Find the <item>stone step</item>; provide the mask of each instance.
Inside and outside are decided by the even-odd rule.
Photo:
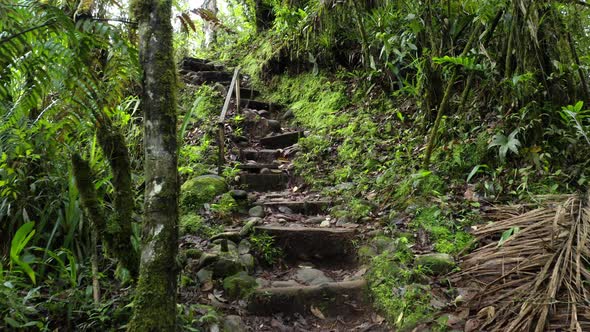
[[[240,164],[238,165],[238,169],[244,170],[248,171],[252,173],[259,173],[264,169],[269,169],[269,170],[273,169],[277,169],[279,168],[279,164],[265,163],[258,163],[254,164]]]
[[[276,149],[241,149],[240,152],[240,160],[244,161],[247,160],[252,160],[261,163],[271,163],[279,157],[281,156],[281,152]]]
[[[186,57],[181,61],[180,68],[186,71],[191,71],[195,72],[204,71],[223,71],[225,70],[224,66],[220,65],[214,64],[207,60],[187,57]]]
[[[258,139],[266,136],[272,133],[280,133],[282,130],[280,122],[276,120],[263,118],[259,117],[255,119],[252,115],[244,121],[241,125],[245,134],[254,139]]]
[[[352,241],[355,235],[354,229],[340,228],[326,228],[314,227],[292,226],[264,225],[253,228],[256,233],[266,233],[274,238],[274,244],[282,249],[286,260],[301,260],[321,263],[326,264],[350,263],[356,261],[356,255]]]
[[[259,202],[263,205],[268,208],[277,209],[282,206],[287,207],[293,212],[302,214],[307,215],[315,215],[320,214],[326,212],[333,205],[333,201],[329,200],[304,201],[296,201],[286,200],[284,201],[271,201]]]
[[[276,103],[261,101],[254,100],[245,98],[241,98],[240,101],[240,106],[246,108],[254,109],[259,110],[267,110],[271,112],[274,111],[279,111],[284,109],[284,105],[281,105]]]
[[[240,175],[240,180],[241,184],[245,186],[249,190],[261,192],[286,189],[288,184],[288,176],[283,173],[277,174],[273,173],[267,174],[258,174],[254,173],[242,172]]]
[[[240,90],[240,98],[243,99],[253,99],[259,96],[260,94],[260,92],[256,90],[249,88],[245,87],[241,87]]]
[[[198,72],[190,72],[184,76],[184,81],[192,84],[199,85],[209,83],[217,83],[224,84],[231,81],[233,74],[229,72],[221,71],[202,71]]]
[[[303,131],[293,131],[295,132],[290,132],[273,136],[268,136],[260,139],[260,143],[263,147],[267,148],[278,149],[287,147],[296,144],[300,138],[305,136]]]
[[[249,312],[258,315],[270,316],[277,313],[288,314],[298,313],[304,316],[317,315],[318,310],[324,316],[329,317],[355,315],[364,308],[367,301],[367,283],[365,279],[361,278],[357,280],[334,282],[311,286],[305,286],[269,287],[256,289],[248,299],[247,308]]]

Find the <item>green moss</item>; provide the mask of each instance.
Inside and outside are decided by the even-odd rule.
[[[428,272],[432,274],[437,275],[445,274],[451,271],[456,265],[453,259],[450,255],[441,253],[433,253],[417,256],[415,261],[415,265],[420,266],[426,268]]]
[[[297,122],[310,130],[321,133],[327,129],[347,122],[347,116],[336,114],[349,103],[345,93],[345,85],[339,81],[331,81],[325,77],[316,75],[310,74],[302,74],[295,77],[284,76],[280,77],[272,94],[271,99],[277,102],[290,105],[296,117]]]
[[[437,252],[449,254],[457,254],[468,247],[473,243],[473,236],[463,230],[464,223],[455,221],[443,213],[443,210],[436,206],[424,208],[418,208],[415,219],[411,223],[411,227],[415,229],[421,228],[428,232]]]
[[[346,197],[346,205],[336,206],[331,213],[334,217],[338,218],[343,217],[349,217],[356,220],[369,216],[375,207],[369,202],[365,200],[354,197]]]
[[[195,213],[188,213],[180,217],[179,226],[179,235],[193,234],[197,234],[201,232],[205,226],[203,224],[203,218],[199,215]]]
[[[428,286],[418,284],[414,282],[422,280],[422,271],[409,268],[401,263],[394,257],[385,252],[377,256],[372,259],[368,276],[369,287],[373,300],[374,304],[385,316],[388,321],[399,331],[408,331],[413,329],[416,325],[429,319],[434,311],[430,306],[430,299],[431,297]]]
[[[193,212],[189,212],[180,216],[179,223],[179,235],[185,235],[189,234],[203,236],[201,237],[209,238],[223,231],[223,225],[211,225],[207,224],[201,216]]]
[[[135,294],[133,302],[134,312],[131,320],[128,326],[128,331],[151,331],[170,330],[170,326],[175,326],[176,322],[176,297],[169,294],[176,294],[177,280],[176,267],[176,242],[177,236],[175,228],[171,227],[164,227],[156,239],[147,238],[144,243],[151,245],[151,255],[155,256],[147,260],[142,261],[139,279],[135,290]]]
[[[371,259],[377,255],[377,253],[373,247],[369,246],[362,246],[358,249],[357,254],[358,256],[363,263],[370,262]]]
[[[245,272],[240,272],[232,276],[225,278],[223,282],[224,291],[232,298],[243,298],[249,295],[252,291],[257,285],[256,279]]]
[[[188,180],[181,186],[180,205],[182,211],[200,210],[203,206],[203,204],[210,202],[217,196],[227,191],[228,187],[224,179],[221,177],[214,175],[203,175]]]
[[[441,194],[445,189],[445,185],[441,178],[429,171],[422,170],[407,176],[406,176],[404,180],[400,182],[394,196],[395,200],[402,206],[411,203],[410,198],[417,196],[427,197],[430,196],[435,196]]]

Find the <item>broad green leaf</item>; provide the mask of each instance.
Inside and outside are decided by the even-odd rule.
[[[27,222],[20,227],[15,234],[12,240],[10,253],[11,257],[18,257],[26,245],[35,233],[34,227],[35,223],[33,222]]]
[[[501,247],[510,237],[517,234],[520,230],[520,228],[518,227],[511,227],[511,228],[503,232],[501,237],[498,243],[497,247]]]
[[[487,165],[477,165],[473,167],[473,168],[469,174],[466,181],[469,182],[478,172],[481,168],[487,168]]]
[[[10,254],[11,262],[11,268],[15,264],[21,267],[23,271],[27,274],[34,284],[36,284],[36,280],[35,273],[32,269],[29,264],[23,261],[20,256],[25,247],[30,240],[35,234],[34,226],[35,222],[29,222],[24,224],[18,229],[13,238],[11,244]]]
[[[505,134],[500,133],[496,134],[493,138],[491,143],[488,146],[488,148],[499,147],[499,155],[501,160],[504,161],[508,151],[512,151],[513,153],[518,154],[518,148],[521,144],[519,140],[515,138],[518,133],[518,129],[516,129],[508,136],[503,135]]]

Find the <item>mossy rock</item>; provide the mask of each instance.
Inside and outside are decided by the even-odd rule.
[[[373,245],[375,249],[377,254],[381,254],[385,251],[390,250],[395,251],[396,243],[395,239],[389,237],[384,235],[377,235],[372,241],[372,245]]]
[[[181,208],[185,211],[189,211],[193,209],[201,209],[205,203],[211,202],[215,197],[228,191],[228,186],[224,178],[216,175],[202,175],[188,180],[181,186],[180,203]]]
[[[183,266],[187,263],[189,259],[195,259],[199,260],[203,253],[200,249],[192,248],[188,248],[190,249],[185,249],[180,251],[178,254],[178,260],[181,264]]]
[[[217,279],[218,278],[222,278],[233,275],[243,270],[244,268],[239,260],[239,257],[225,257],[220,257],[212,266],[213,274],[213,278]]]
[[[238,273],[224,279],[223,284],[224,291],[228,294],[227,295],[233,298],[242,298],[248,296],[253,290],[257,285],[256,279],[243,271]]]
[[[358,251],[358,255],[360,260],[367,263],[371,261],[372,258],[378,255],[374,248],[370,246],[364,245],[366,246],[361,246]]]
[[[416,265],[420,265],[428,269],[432,275],[442,275],[448,273],[453,270],[456,264],[452,256],[442,253],[432,253],[430,254],[421,255],[416,257],[415,262]]]
[[[203,223],[204,219],[199,215],[195,213],[188,213],[180,216],[179,225],[179,235],[194,234],[198,234],[203,228]]]

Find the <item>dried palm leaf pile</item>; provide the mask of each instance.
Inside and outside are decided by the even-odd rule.
[[[514,208],[496,208],[490,216],[497,221],[478,227],[474,233],[482,246],[464,258],[461,271],[454,275],[455,282],[474,291],[468,300],[467,306],[478,315],[467,322],[466,330],[489,331],[590,331],[590,208],[588,200],[574,195],[560,196],[560,201],[546,201],[539,208],[513,216]]]

